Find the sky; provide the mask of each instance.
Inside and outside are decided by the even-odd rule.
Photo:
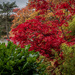
[[[16,5],[20,8],[22,8],[26,6],[28,1],[29,0],[0,0],[0,4],[2,4],[4,2],[11,2],[9,3],[16,1]]]

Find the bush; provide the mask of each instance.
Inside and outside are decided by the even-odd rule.
[[[10,43],[9,41],[7,46],[5,46],[5,43],[0,44],[0,75],[37,75],[35,74],[39,75],[43,75],[44,71],[46,67],[45,67],[43,63],[40,68],[38,68],[40,65],[42,61],[38,62],[36,62],[36,60],[39,56],[39,52],[29,51],[28,51],[30,47],[30,45],[25,46],[25,48],[22,48],[18,47],[11,42]]]
[[[69,46],[65,44],[64,43],[61,47],[62,51],[62,53],[60,53],[60,58],[57,54],[56,52],[56,56],[57,60],[55,58],[54,63],[54,68],[49,69],[51,70],[51,75],[55,74],[56,75],[74,75],[75,73],[75,45],[71,46]],[[62,58],[63,56],[63,60]]]
[[[63,63],[60,67],[62,68],[60,68],[62,72],[62,74],[67,75],[74,75],[75,73],[75,45],[71,46],[70,47],[65,44],[62,46],[62,47],[64,59],[63,62]]]
[[[75,16],[74,14],[72,22],[69,23],[69,28],[68,29],[72,31],[71,34],[71,35],[75,36]]]

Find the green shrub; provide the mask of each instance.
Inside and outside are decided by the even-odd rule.
[[[71,46],[69,46],[65,44],[64,43],[61,47],[61,49],[63,52],[63,59],[61,59],[60,56],[59,58],[57,54],[56,56],[57,60],[54,60],[59,62],[57,63],[56,61],[56,64],[60,64],[56,67],[54,64],[53,72],[51,69],[52,73],[51,75],[55,74],[56,75],[75,75],[75,45]],[[55,63],[55,62],[54,61],[54,63]]]
[[[5,43],[0,44],[0,75],[46,75],[44,72],[45,68],[46,68],[44,64],[42,64],[40,68],[38,68],[42,62],[43,61],[37,62],[36,61],[36,60],[39,56],[39,52],[29,51],[28,51],[30,47],[30,45],[25,46],[25,48],[22,48],[18,47],[11,42],[10,43],[9,41],[7,46],[5,46]]]
[[[70,47],[65,44],[62,46],[63,54],[64,58],[63,63],[60,67],[62,68],[60,68],[61,70],[63,75],[75,75],[75,45],[71,46]]]
[[[69,22],[69,26],[68,29],[72,31],[71,34],[71,35],[75,35],[75,16],[73,16],[73,18],[72,22]]]
[[[40,55],[38,60],[36,61],[38,62],[42,60],[44,61],[39,65],[45,64],[43,65],[46,65],[45,73],[47,73],[47,75],[50,75],[50,67],[52,67],[51,64],[50,58],[45,57],[45,56]]]

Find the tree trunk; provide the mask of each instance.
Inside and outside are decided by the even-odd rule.
[[[8,14],[7,12],[6,19],[6,29],[7,37],[9,40],[9,36],[8,25]]]

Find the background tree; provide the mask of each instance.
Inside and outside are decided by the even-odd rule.
[[[10,2],[5,3],[4,1],[3,4],[0,4],[0,12],[3,16],[4,13],[6,15],[5,24],[7,36],[8,40],[9,38],[9,29],[8,25],[9,23],[9,19],[8,18],[13,9],[14,8],[18,6],[15,4],[15,2],[10,3]]]

